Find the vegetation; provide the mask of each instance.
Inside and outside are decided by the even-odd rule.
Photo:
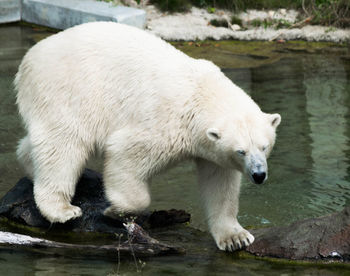
[[[265,28],[272,27],[278,29],[283,28],[287,28],[291,27],[292,24],[286,20],[282,19],[278,19],[268,18],[270,19],[258,20],[260,19],[255,19],[250,22],[250,26],[251,25],[255,27],[259,27],[261,26]]]
[[[216,27],[224,27],[228,28],[229,26],[228,21],[224,19],[212,19],[210,22],[210,24]]]
[[[203,7],[214,12],[216,8],[222,8],[231,10],[237,12],[243,11],[249,9],[275,9],[282,8],[299,10],[304,18],[310,18],[310,24],[315,24],[339,27],[350,27],[350,0],[150,0],[151,3],[154,4],[164,11],[175,12],[179,11],[181,12],[188,11],[192,6]],[[272,22],[261,22],[263,25],[269,24]],[[273,22],[271,23],[274,26],[279,22]]]
[[[231,20],[231,24],[236,24],[241,26],[242,25],[242,21],[239,17],[235,16],[232,16]]]
[[[189,11],[192,5],[191,0],[150,0],[150,4],[151,3],[157,6],[160,10],[164,11],[173,12],[184,12]]]
[[[303,10],[307,15],[312,16],[311,24],[316,24],[329,26],[346,27],[350,27],[350,0],[313,0],[307,5],[302,5]]]

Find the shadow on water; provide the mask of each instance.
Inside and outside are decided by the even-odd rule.
[[[282,114],[282,123],[278,131],[278,139],[269,163],[269,180],[265,185],[257,186],[244,181],[240,201],[240,220],[244,226],[284,225],[303,218],[322,215],[341,210],[350,204],[350,147],[349,143],[350,131],[350,55],[346,47],[324,44],[288,43],[284,45],[262,42],[205,42],[200,45],[180,43],[175,46],[195,57],[211,59],[221,67],[226,75],[249,93],[265,112]],[[160,230],[151,234],[159,239],[184,246],[188,251],[187,255],[141,260],[147,264],[142,270],[144,275],[225,275],[229,274],[252,275],[345,275],[347,270],[331,266],[281,264],[219,252],[208,233],[198,194],[194,165],[190,162],[185,162],[155,178],[152,182],[152,209],[171,208],[185,209],[193,215],[191,226],[203,231],[184,226],[177,228]],[[17,114],[12,84],[19,62],[29,47],[41,39],[51,34],[47,31],[14,25],[0,28],[0,197],[23,175],[16,162],[15,149],[18,139],[24,134]],[[17,275],[44,275],[49,274],[104,275],[116,273],[117,262],[97,260],[71,259],[2,249],[0,253],[0,274]],[[122,275],[135,275],[136,269],[134,261],[124,260],[121,265],[120,271]]]

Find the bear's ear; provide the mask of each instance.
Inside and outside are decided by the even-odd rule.
[[[218,129],[216,128],[210,128],[208,129],[207,129],[206,133],[208,138],[212,141],[216,141],[220,139],[221,137],[221,135]]]
[[[273,114],[269,114],[270,119],[269,117],[269,119],[271,123],[271,124],[274,128],[278,128],[276,127],[280,124],[281,120],[281,116],[277,113]]]

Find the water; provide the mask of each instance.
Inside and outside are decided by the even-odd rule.
[[[244,179],[240,202],[239,221],[246,226],[284,225],[303,218],[323,215],[340,210],[350,205],[350,109],[350,54],[348,48],[321,44],[290,43],[283,45],[272,43],[222,42],[209,42],[198,45],[178,42],[177,47],[193,56],[211,59],[222,68],[226,75],[246,90],[264,111],[282,114],[282,123],[279,127],[277,142],[269,163],[269,181],[263,185],[253,185]],[[142,269],[143,275],[226,275],[230,274],[253,275],[346,275],[348,270],[340,267],[270,262],[217,251],[211,238],[206,231],[206,221],[199,201],[194,165],[188,161],[155,178],[152,183],[152,209],[184,209],[192,214],[191,227],[176,227],[154,231],[153,235],[162,240],[184,246],[188,250],[185,256],[160,257],[141,260],[147,264]],[[17,141],[24,133],[16,111],[12,82],[21,58],[29,47],[42,38],[51,34],[44,30],[15,26],[0,26],[0,196],[4,195],[23,174],[17,164],[14,151]],[[0,249],[0,274],[15,275],[98,275],[117,274],[117,260],[85,259],[81,258],[71,259],[48,254],[34,253],[18,250]],[[136,275],[134,260],[122,260],[120,271],[122,275]]]

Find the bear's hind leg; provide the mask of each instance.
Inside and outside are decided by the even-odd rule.
[[[70,203],[74,194],[76,184],[80,176],[82,169],[86,162],[88,153],[82,149],[82,145],[75,145],[67,141],[57,141],[47,140],[39,143],[33,149],[33,159],[35,167],[34,178],[34,196],[36,204],[43,216],[53,223],[57,222],[62,223],[82,215],[82,211],[79,207],[75,206]]]
[[[110,138],[107,144],[105,151],[104,186],[105,185],[106,198],[110,201],[111,206],[105,210],[104,215],[113,217],[121,213],[136,213],[143,210],[149,206],[150,202],[150,196],[148,188],[148,184],[142,177],[141,172],[145,172],[142,164],[144,160],[140,160],[136,157],[142,155],[139,142],[137,140],[139,136],[130,130],[126,129],[115,132]]]
[[[29,136],[28,135],[23,138],[20,141],[18,145],[16,153],[17,153],[17,157],[21,165],[27,174],[27,176],[33,179],[34,173],[33,161],[31,155],[32,148]]]

